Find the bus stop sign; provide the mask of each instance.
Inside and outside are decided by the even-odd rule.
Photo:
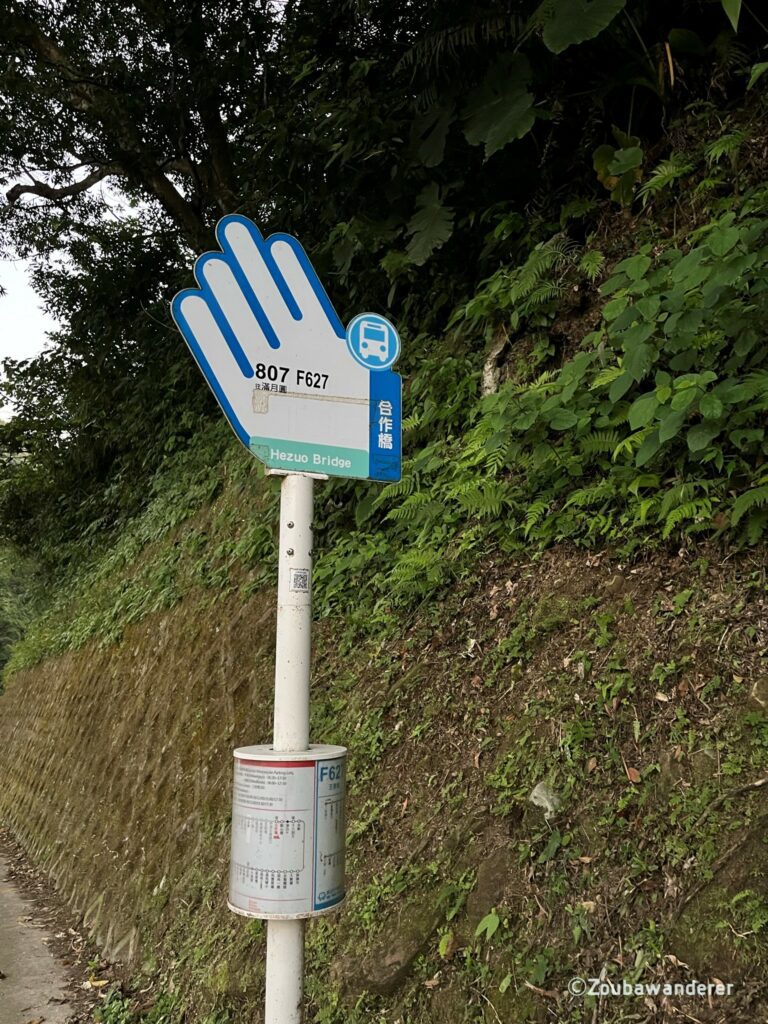
[[[375,312],[356,315],[345,330],[299,241],[281,232],[264,239],[254,223],[242,215],[231,215],[220,220],[215,231],[220,251],[205,253],[197,260],[194,272],[198,287],[178,293],[172,303],[172,315],[236,435],[266,467],[287,472],[390,481],[401,479],[401,378],[391,369],[400,354],[400,340],[393,324]]]

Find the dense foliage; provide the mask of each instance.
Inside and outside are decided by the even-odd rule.
[[[0,87],[0,177],[10,200],[3,208],[4,248],[35,260],[37,284],[62,325],[49,352],[25,365],[6,361],[3,395],[15,403],[16,417],[0,427],[0,527],[5,536],[58,570],[76,561],[145,507],[169,461],[178,466],[217,411],[170,322],[167,305],[222,211],[242,210],[268,230],[293,230],[311,251],[344,319],[360,308],[382,309],[404,327],[408,463],[404,482],[381,491],[362,485],[329,485],[319,516],[327,547],[408,594],[441,581],[466,551],[492,537],[505,548],[563,538],[633,542],[636,537],[734,529],[755,541],[768,519],[763,462],[765,255],[760,122],[767,65],[759,60],[768,35],[756,11],[736,0],[616,0],[416,4],[386,2],[221,4],[213,2],[59,3],[4,1]],[[368,531],[386,513],[390,521],[387,554]],[[320,567],[320,580],[333,604],[336,570]]]

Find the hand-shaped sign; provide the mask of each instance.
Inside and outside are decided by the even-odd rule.
[[[390,369],[399,354],[399,339],[393,326],[380,315],[367,313],[354,317],[346,333],[299,241],[286,234],[275,234],[264,240],[254,223],[239,214],[222,218],[215,231],[221,251],[206,253],[196,261],[195,275],[199,288],[182,291],[172,301],[172,315],[236,434],[255,456],[273,470],[395,481],[401,476],[401,378]]]

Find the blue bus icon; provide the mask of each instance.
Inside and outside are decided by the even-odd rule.
[[[364,313],[354,318],[347,329],[347,341],[349,350],[357,362],[372,370],[387,369],[396,361],[400,350],[400,341],[394,326],[386,319],[376,314]]]

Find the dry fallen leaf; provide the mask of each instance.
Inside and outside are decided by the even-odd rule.
[[[667,954],[663,957],[675,966],[680,967],[687,969],[690,968],[688,964],[680,960],[675,956],[671,954]]]
[[[586,764],[586,769],[589,774],[596,769],[597,765],[597,758],[593,756],[589,758]]]

